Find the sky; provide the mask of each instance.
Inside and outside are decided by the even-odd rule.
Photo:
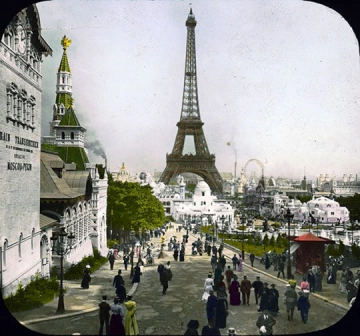
[[[245,0],[227,1],[223,0],[175,1],[54,0],[37,4],[40,15],[42,35],[53,50],[53,56],[44,58],[43,68],[42,135],[48,135],[55,95],[56,74],[62,55],[61,39],[64,34],[73,41],[67,52],[72,75],[74,107],[81,124],[87,129],[86,142],[91,160],[101,164],[104,160],[90,149],[95,144],[105,153],[110,171],[119,171],[123,162],[130,173],[163,171],[166,165],[166,154],[172,151],[177,132],[176,124],[180,119],[183,92],[187,30],[185,24],[191,6],[197,22],[195,30],[199,106],[203,129],[210,153],[216,154],[216,166],[219,172],[234,172],[236,163],[238,177],[242,167],[247,166],[246,175],[255,174],[260,177],[261,169],[255,159],[263,163],[265,176],[302,178],[305,174],[310,180],[327,173],[340,179],[344,173],[360,174],[360,138],[358,134],[360,91],[359,46],[353,30],[339,14],[325,6],[300,0]]]

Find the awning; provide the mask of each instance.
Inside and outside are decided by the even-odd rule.
[[[290,247],[290,254],[294,253],[298,248],[299,248],[300,244],[295,242],[296,243],[293,243]]]

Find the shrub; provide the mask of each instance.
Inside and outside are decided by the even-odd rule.
[[[114,239],[111,239],[107,240],[107,247],[110,248],[114,248],[112,247],[116,244],[119,244],[119,240]]]
[[[274,235],[273,234],[269,242],[270,246],[274,247],[276,242],[275,241]]]
[[[10,312],[18,312],[36,308],[42,306],[42,305],[51,301],[54,299],[54,295],[58,294],[59,290],[59,284],[57,280],[53,277],[49,279],[40,277],[37,275],[34,280],[33,280],[25,287],[20,283],[15,294],[11,294],[9,297],[4,299],[4,303]]]
[[[107,263],[107,258],[102,256],[96,248],[93,249],[94,256],[87,256],[83,258],[80,262],[76,264],[72,264],[65,272],[64,275],[64,279],[67,280],[77,280],[82,279],[83,273],[84,270],[86,265],[90,265],[91,267],[91,272],[93,272],[100,268],[106,261]]]
[[[263,239],[263,243],[266,247],[269,243],[269,239],[267,234],[265,234]]]
[[[278,222],[276,222],[270,225],[274,228],[277,229],[282,225]]]

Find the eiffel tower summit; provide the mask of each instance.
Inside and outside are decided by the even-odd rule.
[[[191,9],[186,21],[187,33],[187,39],[184,86],[182,105],[180,120],[177,124],[178,130],[172,152],[166,155],[166,167],[161,176],[159,181],[168,184],[173,177],[183,173],[193,173],[201,176],[208,185],[212,191],[221,194],[223,189],[222,184],[222,179],[215,165],[215,154],[210,154],[203,130],[204,123],[201,121],[198,98],[197,78],[196,67],[195,28],[197,23]],[[186,148],[185,143],[193,145],[193,151],[189,153]]]

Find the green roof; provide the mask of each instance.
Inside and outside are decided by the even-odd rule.
[[[42,144],[41,148],[47,150],[51,150],[52,152],[56,152],[64,162],[68,164],[73,163],[77,164],[76,165],[76,169],[77,171],[81,171],[86,170],[86,163],[89,163],[89,160],[85,151],[84,148],[78,147],[60,147],[55,145],[49,144]]]
[[[61,126],[81,126],[79,122],[73,109],[73,108],[70,107],[67,111],[62,118],[60,123],[58,124]]]
[[[58,72],[67,72],[71,73],[71,72],[67,56],[65,48],[64,50],[60,64],[59,69],[58,67]]]
[[[70,106],[71,101],[71,97],[72,97],[70,93],[57,93],[56,98],[56,104],[59,108],[62,103],[66,109]]]

